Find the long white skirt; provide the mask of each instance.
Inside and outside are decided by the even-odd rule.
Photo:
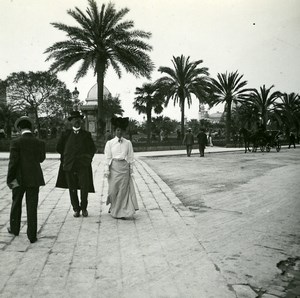
[[[130,173],[129,166],[128,162],[124,160],[120,161],[116,160],[113,160],[110,166],[110,174],[108,178],[108,190],[107,205],[111,204],[110,208],[110,212],[113,217],[117,218],[126,217],[131,217],[138,209],[138,205],[134,185]]]

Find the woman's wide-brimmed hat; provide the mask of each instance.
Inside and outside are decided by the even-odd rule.
[[[119,128],[123,130],[126,130],[127,126],[128,128],[129,122],[129,118],[127,117],[115,117],[111,119],[111,123],[114,127],[115,128]]]
[[[30,117],[26,116],[22,116],[16,120],[15,125],[14,124],[16,131],[20,125],[21,122],[25,121],[30,123],[31,124],[31,128],[33,128],[34,124],[33,118],[32,120]]]
[[[82,119],[84,118],[84,114],[83,116],[79,111],[72,111],[70,114],[69,118],[68,116],[68,121],[70,121],[75,118],[79,118]]]

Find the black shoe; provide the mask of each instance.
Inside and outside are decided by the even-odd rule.
[[[7,229],[8,233],[12,234],[16,236],[20,235],[18,234],[20,233],[14,233],[12,232],[10,227],[7,227]]]
[[[80,217],[80,211],[74,211],[73,216],[76,218]]]
[[[87,217],[88,215],[88,211],[86,210],[82,210],[82,215],[83,217]]]
[[[29,239],[30,241],[30,243],[35,243],[37,240],[37,238],[33,238],[35,239]]]

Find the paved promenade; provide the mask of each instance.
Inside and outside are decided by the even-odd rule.
[[[54,188],[59,164],[56,154],[47,154],[47,158],[43,165],[46,186],[41,187],[38,214],[38,242],[30,244],[26,235],[26,210],[24,205],[21,231],[19,237],[14,237],[7,233],[12,194],[5,184],[8,153],[0,153],[0,166],[1,170],[0,183],[1,194],[0,207],[1,218],[0,223],[0,247],[1,251],[0,266],[0,297],[201,297],[205,298],[212,297],[237,297],[235,292],[228,284],[189,227],[196,224],[192,214],[153,170],[146,165],[138,156],[151,155],[185,154],[185,151],[136,153],[137,160],[135,166],[134,180],[140,209],[133,220],[115,220],[109,214],[106,204],[107,182],[103,175],[103,155],[97,154],[93,161],[93,168],[96,193],[89,196],[89,217],[74,218],[70,206],[68,190]],[[218,152],[219,148],[208,148],[207,152]]]

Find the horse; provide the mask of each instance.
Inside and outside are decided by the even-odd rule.
[[[241,128],[239,131],[240,135],[242,135],[244,142],[245,149],[245,153],[247,153],[247,151],[251,151],[249,147],[250,147],[250,142],[252,142],[253,138],[253,136],[251,132],[245,128]]]

